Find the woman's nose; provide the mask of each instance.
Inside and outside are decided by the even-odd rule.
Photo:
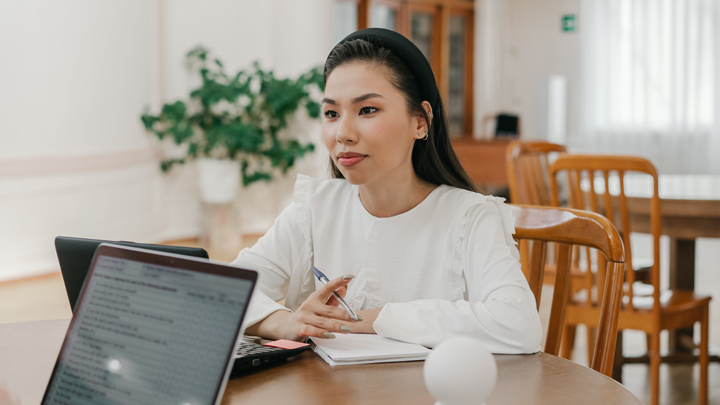
[[[343,117],[340,122],[336,136],[337,142],[342,144],[349,143],[357,143],[357,133],[351,121]]]

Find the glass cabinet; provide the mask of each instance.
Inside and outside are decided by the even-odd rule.
[[[397,31],[413,41],[427,58],[434,72],[447,113],[450,133],[453,138],[472,137],[473,109],[473,33],[474,1],[470,0],[335,0],[334,25],[343,25],[343,29],[333,28],[333,32],[351,32],[355,30],[370,27],[380,27]],[[353,16],[357,16],[354,24],[347,20]]]

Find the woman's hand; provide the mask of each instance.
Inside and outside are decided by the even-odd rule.
[[[295,312],[277,311],[247,329],[246,333],[269,338],[302,341],[307,337],[334,338],[334,333],[345,333],[354,332],[354,327],[358,322],[352,320],[346,311],[339,307],[339,303],[332,294],[336,289],[343,298],[347,290],[346,286],[355,276],[347,275],[330,281],[310,295]]]

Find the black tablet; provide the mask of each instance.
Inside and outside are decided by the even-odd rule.
[[[91,262],[98,246],[102,243],[111,243],[117,245],[132,247],[188,256],[209,259],[208,253],[203,248],[184,247],[117,241],[111,241],[59,236],[55,240],[55,247],[70,306],[74,313],[77,300],[90,267]]]

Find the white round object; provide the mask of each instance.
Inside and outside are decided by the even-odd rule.
[[[424,368],[424,379],[427,388],[440,405],[475,405],[483,403],[491,393],[496,383],[497,377],[497,367],[493,356],[478,339],[462,336],[456,336],[443,341],[434,348],[425,361]]]
[[[234,202],[236,198],[240,183],[240,165],[239,161],[203,158],[197,160],[199,174],[201,194],[201,200],[208,203],[217,204],[225,204]]]

